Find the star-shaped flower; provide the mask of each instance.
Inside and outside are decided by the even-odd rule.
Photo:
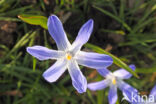
[[[57,45],[58,51],[46,48],[47,47],[38,46],[28,47],[27,50],[28,53],[40,60],[44,60],[53,59],[57,60],[55,64],[53,65],[43,73],[43,77],[49,82],[55,82],[68,68],[68,71],[71,77],[73,86],[74,86],[79,93],[82,93],[86,91],[87,85],[87,81],[86,79],[80,70],[78,64],[88,67],[93,68],[103,68],[107,67],[111,65],[113,61],[111,57],[107,55],[90,52],[86,52],[80,51],[81,47],[88,41],[93,29],[93,20],[91,19],[86,22],[81,28],[76,39],[71,46],[70,42],[68,40],[63,28],[63,26],[61,22],[58,18],[57,16],[53,15],[48,18],[48,24],[47,22],[48,27],[48,31],[55,41]]]
[[[123,81],[123,79],[129,79],[132,75],[127,71],[123,69],[120,69],[112,73],[113,72],[111,72],[107,69],[98,69],[97,72],[98,70],[99,74],[103,76],[104,78],[105,76],[105,80],[103,80],[101,81],[88,84],[88,87],[89,89],[94,91],[104,89],[107,87],[110,87],[108,96],[109,104],[115,104],[117,100],[118,96],[117,95],[117,88],[119,88],[123,93],[127,94],[127,92],[124,92],[128,90],[136,94],[137,94],[138,91],[134,88],[128,84]],[[135,70],[135,66],[134,65],[130,65],[129,67],[134,70]],[[127,96],[129,96],[128,94]]]

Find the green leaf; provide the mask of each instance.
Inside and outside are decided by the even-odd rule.
[[[88,48],[93,49],[91,50],[95,51],[99,53],[106,54],[112,57],[115,64],[120,67],[126,70],[132,74],[136,77],[139,78],[139,76],[135,73],[137,72],[135,72],[130,68],[129,67],[128,65],[127,65],[122,61],[118,58],[112,54],[108,52],[97,46],[90,44],[87,43],[85,46]]]
[[[156,64],[155,66],[148,68],[136,68],[136,72],[139,73],[147,74],[148,73],[152,73],[156,72]]]
[[[39,25],[45,29],[49,29],[47,27],[47,17],[41,16],[32,15],[28,14],[21,14],[23,15],[18,15],[18,19],[19,18],[25,22],[29,24],[35,25]]]

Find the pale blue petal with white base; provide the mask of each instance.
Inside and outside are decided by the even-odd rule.
[[[76,57],[75,57],[78,63],[79,64],[87,67],[99,69],[100,68],[104,68],[109,66],[113,63],[113,59],[109,56],[104,54],[95,53],[91,52],[83,52],[81,51],[77,53]]]
[[[67,61],[64,59],[65,60],[61,59],[59,60],[53,65],[49,68],[43,73],[43,76],[45,79],[46,80],[49,82],[51,82],[51,83],[56,81],[56,79],[57,81],[59,77],[64,73],[67,68]]]
[[[136,89],[123,81],[120,81],[118,84],[118,86],[121,91],[127,90],[127,89],[132,92],[137,93],[138,93],[137,89]]]
[[[106,77],[109,75],[112,75],[112,71],[111,73],[107,68],[102,68],[104,69],[97,69],[98,72],[101,76]]]
[[[87,21],[81,28],[78,33],[78,35],[72,45],[72,50],[75,52],[79,51],[84,44],[88,41],[93,30],[93,27],[94,21],[91,19]]]
[[[76,61],[75,60],[71,60],[70,62],[69,60],[68,66],[68,70],[72,80],[72,83],[76,90],[80,93],[86,92],[87,86],[87,80],[86,79],[80,70],[78,65]]]
[[[132,74],[127,71],[124,69],[120,69],[112,73],[114,74],[114,75],[123,79],[128,79],[132,77]],[[135,65],[129,65],[130,68],[134,71],[136,69]]]
[[[107,80],[102,80],[102,81],[90,83],[88,85],[88,89],[92,90],[93,91],[100,90],[104,89],[109,86],[109,81]]]
[[[48,25],[48,30],[50,34],[55,41],[59,50],[64,50],[68,49],[71,45],[68,40],[63,28],[63,26],[61,22],[57,16],[53,15],[49,17],[48,20],[47,27]]]
[[[27,47],[27,52],[38,59],[41,60],[56,59],[63,57],[65,54],[63,51],[60,51],[52,50],[42,46],[35,46],[31,47]]]
[[[118,100],[117,90],[117,86],[113,85],[111,85],[109,91],[108,96],[109,104],[116,104],[117,98]]]

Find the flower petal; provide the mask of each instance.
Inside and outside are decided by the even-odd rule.
[[[81,51],[77,53],[75,59],[76,57],[76,59],[78,63],[78,64],[92,68],[97,68],[95,69],[104,68],[109,66],[113,63],[113,59],[109,56],[104,54],[100,54],[91,52],[83,52]]]
[[[97,69],[98,73],[102,76],[106,78],[108,76],[113,74],[107,69],[105,68],[101,69]]]
[[[88,88],[93,91],[104,89],[109,85],[109,80],[102,80],[102,81],[91,83],[88,84]]]
[[[51,16],[49,16],[47,26],[48,24],[48,30],[51,36],[52,36],[56,43],[59,50],[65,50],[69,48],[71,44],[70,44],[64,31],[63,26],[61,22],[57,16],[53,15]]]
[[[126,99],[127,100],[133,104],[140,104],[140,103],[137,102],[141,102],[141,99],[139,98],[141,98],[138,94],[138,93],[137,89],[134,88],[128,84],[123,81],[119,81],[121,82],[118,82],[118,86],[119,88],[123,93]],[[143,98],[142,101],[143,102]],[[144,103],[141,103],[141,104],[142,104]]]
[[[152,96],[150,95],[154,96],[155,102],[156,100],[156,85],[155,85],[152,90],[149,96]]]
[[[76,40],[75,40],[72,45],[72,49],[75,53],[76,51],[77,53],[78,49],[79,51],[82,46],[84,44],[88,41],[92,32],[93,28],[93,20],[91,19],[87,21],[81,28],[79,32],[77,38],[76,36]]]
[[[78,65],[76,61],[75,60],[71,60],[70,62],[69,60],[68,66],[68,70],[70,74],[72,81],[72,83],[76,90],[80,93],[86,92],[87,86],[87,80],[86,79],[80,70]]]
[[[114,75],[123,79],[129,79],[131,76],[132,78],[132,74],[127,71],[124,69],[120,69],[118,70],[113,73]],[[136,65],[129,65],[130,68],[134,71],[136,67],[134,66]]]
[[[31,47],[27,47],[27,52],[33,56],[40,60],[55,59],[57,59],[65,55],[66,54],[62,51],[58,51],[49,49],[45,47],[39,46],[35,46]]]
[[[67,67],[67,61],[65,60],[61,59],[59,60],[53,65],[43,73],[43,77],[49,82],[55,82],[65,71]]]
[[[116,104],[116,102],[118,98],[117,91],[117,87],[113,85],[111,85],[110,88],[108,96],[109,104]]]
[[[138,93],[137,89],[134,88],[128,84],[123,81],[121,81],[119,82],[118,80],[118,86],[121,91],[128,90],[135,93]]]

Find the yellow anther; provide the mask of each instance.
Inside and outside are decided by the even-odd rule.
[[[67,54],[66,57],[67,60],[71,60],[72,56],[69,54]]]
[[[113,77],[112,82],[115,86],[116,82],[116,79],[114,78]]]

